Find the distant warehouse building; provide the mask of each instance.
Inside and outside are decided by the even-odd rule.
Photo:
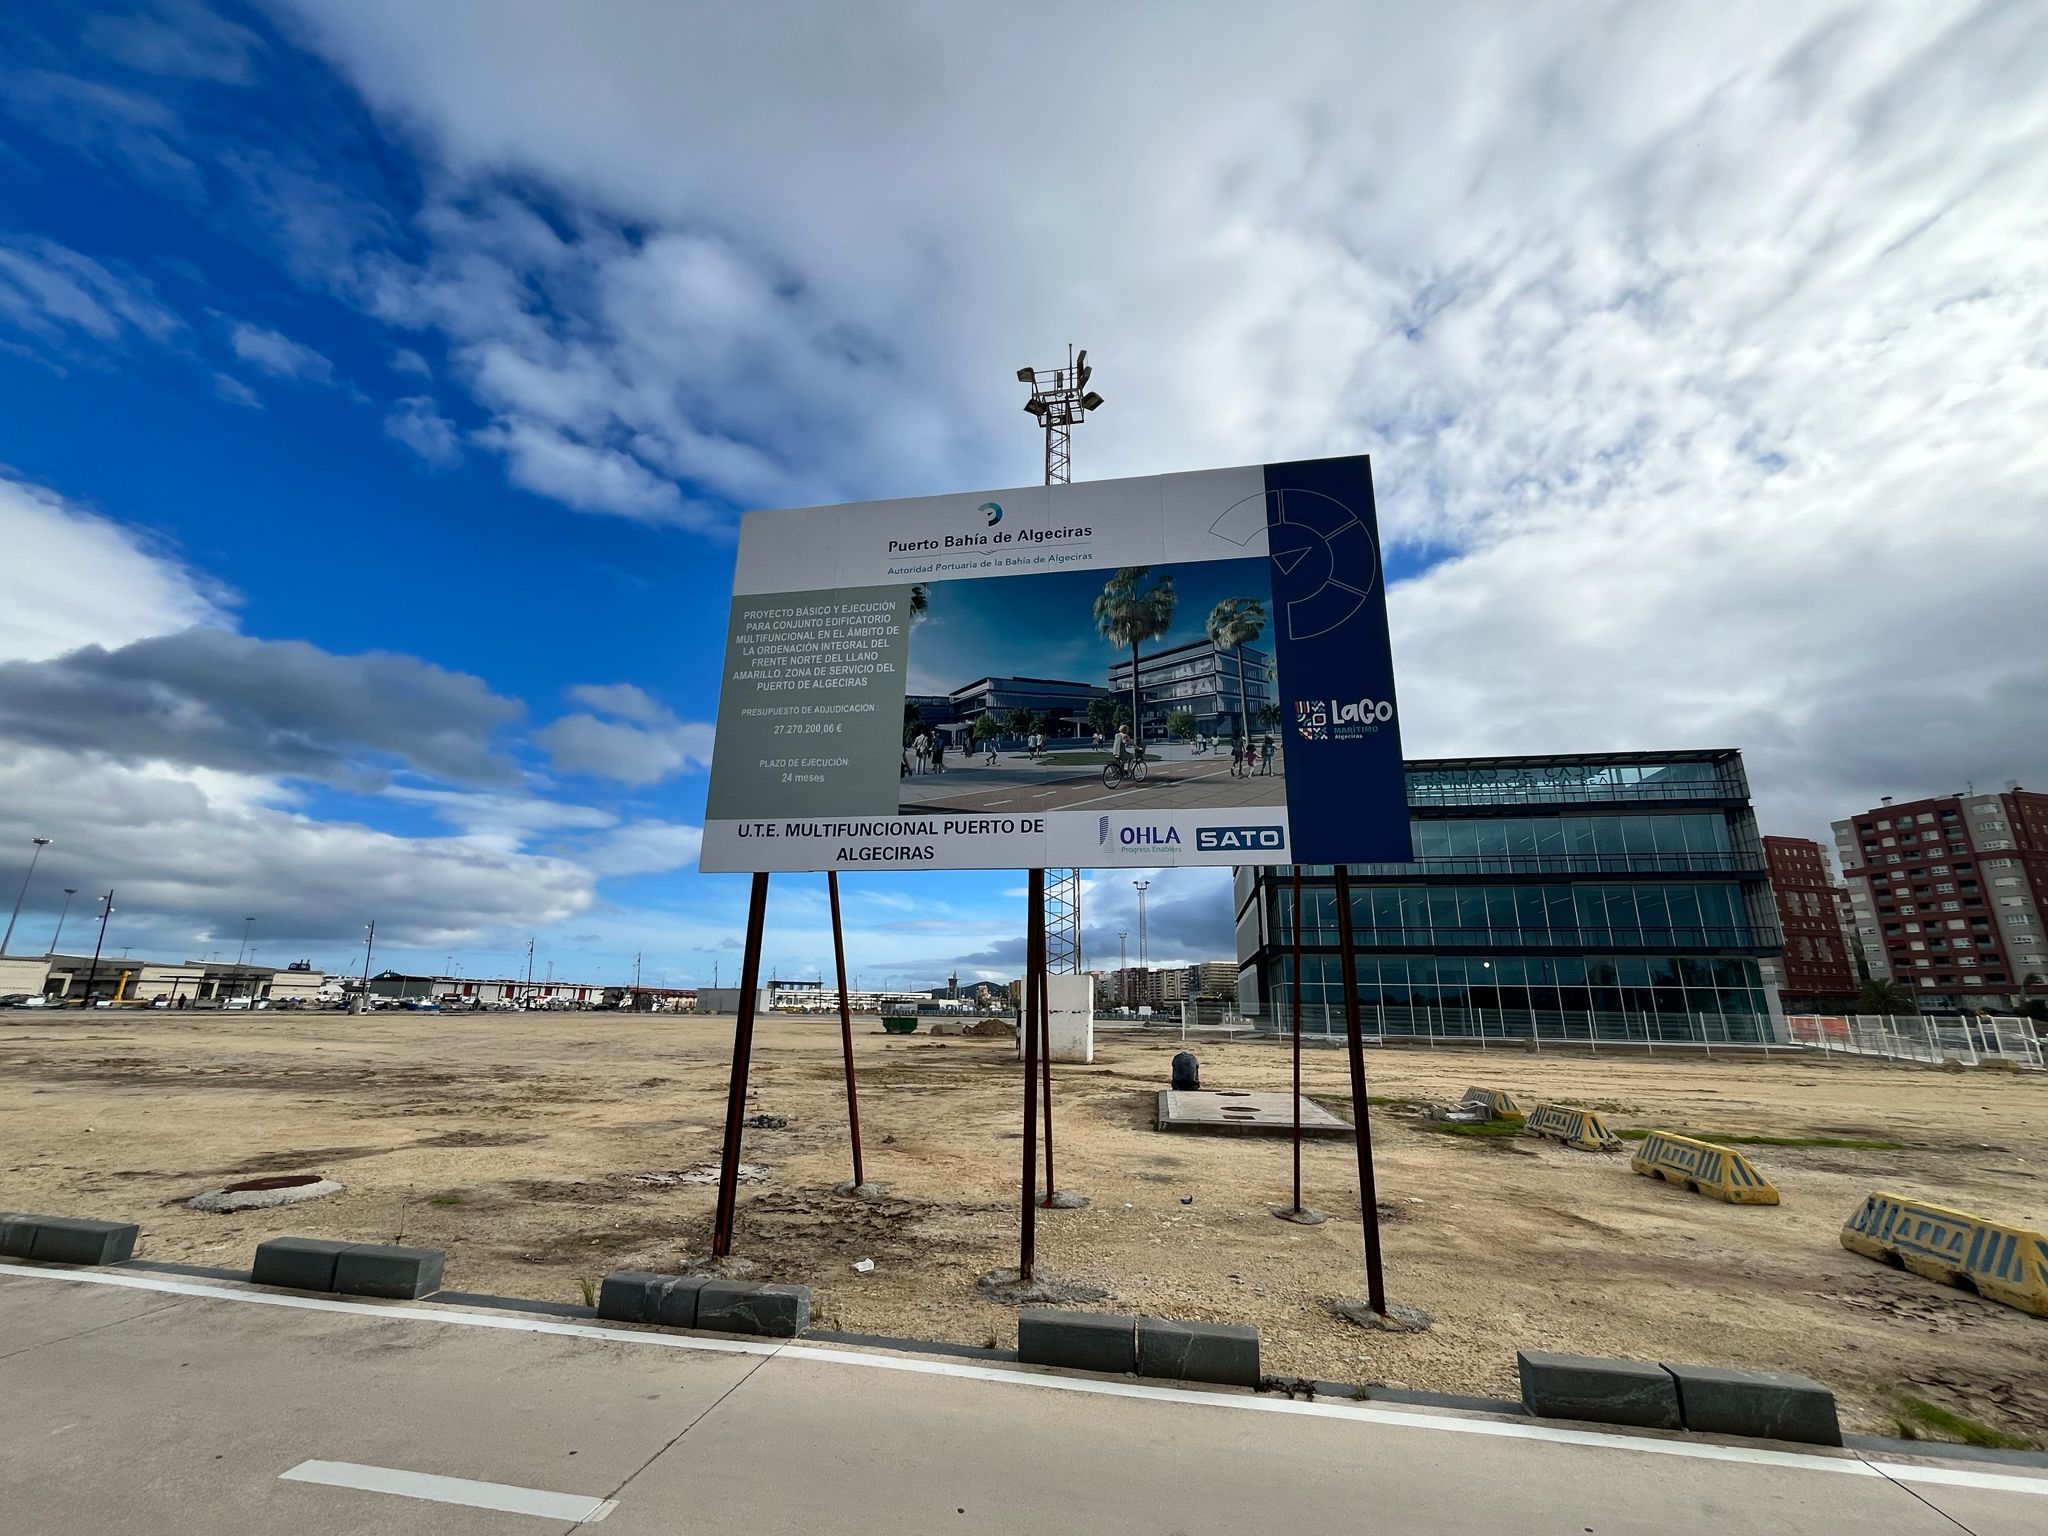
[[[1414,862],[1350,866],[1358,986],[1367,1031],[1392,1036],[1768,1041],[1782,1037],[1782,1011],[1760,965],[1782,951],[1764,855],[1738,750],[1421,760],[1406,765]],[[1285,1021],[1293,1005],[1291,869],[1238,869],[1236,891],[1239,1010]],[[1342,1028],[1343,996],[1333,870],[1304,865],[1302,1008],[1307,1029]]]

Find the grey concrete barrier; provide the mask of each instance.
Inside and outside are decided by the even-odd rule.
[[[607,1320],[688,1328],[697,1327],[698,1295],[707,1282],[703,1277],[624,1271],[608,1274],[601,1283],[598,1305],[599,1316]]]
[[[1664,1368],[1675,1384],[1684,1425],[1688,1430],[1835,1446],[1843,1444],[1833,1392],[1818,1382],[1792,1373],[1666,1363]]]
[[[1180,1321],[1141,1316],[1136,1322],[1137,1372],[1144,1377],[1256,1387],[1260,1378],[1257,1329],[1242,1325]]]
[[[1136,1318],[1132,1316],[1052,1309],[1027,1308],[1020,1310],[1018,1321],[1018,1357],[1023,1363],[1061,1367],[1116,1374],[1131,1374],[1137,1369]]]
[[[701,1330],[762,1335],[769,1337],[795,1337],[809,1327],[812,1297],[808,1287],[775,1283],[751,1284],[714,1279],[706,1281],[696,1292],[695,1327]]]
[[[131,1258],[140,1229],[136,1224],[96,1219],[5,1213],[0,1215],[0,1256],[79,1265],[103,1265],[119,1263]]]
[[[1676,1385],[1670,1373],[1658,1364],[1534,1351],[1518,1351],[1517,1359],[1524,1405],[1536,1416],[1674,1430],[1683,1427]]]
[[[295,1237],[269,1239],[258,1246],[251,1274],[253,1282],[286,1288],[385,1298],[417,1299],[440,1291],[446,1262],[442,1250]]]

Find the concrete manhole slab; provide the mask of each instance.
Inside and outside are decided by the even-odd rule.
[[[288,1174],[255,1178],[203,1193],[186,1201],[187,1208],[205,1212],[228,1213],[293,1205],[327,1197],[343,1191],[343,1184],[316,1174]]]
[[[1283,1092],[1184,1090],[1159,1090],[1156,1126],[1157,1130],[1238,1135],[1290,1136],[1292,1132],[1293,1096]],[[1352,1126],[1305,1097],[1300,1101],[1303,1137],[1349,1138]]]

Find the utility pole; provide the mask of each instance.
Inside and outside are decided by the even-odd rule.
[[[636,951],[634,958],[633,987],[636,994],[640,988],[641,982],[641,974],[642,956],[641,952]]]
[[[4,957],[11,942],[11,937],[36,865],[44,848],[50,845],[52,838],[40,835],[32,837],[33,849],[31,859],[15,902],[4,936],[0,936],[0,957]]]
[[[527,962],[525,980],[525,994],[530,998],[532,987],[532,978],[534,957],[535,939],[530,936],[526,951]]]
[[[77,888],[64,888],[64,901],[60,909],[60,914],[50,946],[49,954],[56,955],[71,900],[77,892]]]
[[[114,891],[111,887],[103,903],[103,909],[100,915],[98,935],[84,996],[83,1006],[89,1009],[93,1006],[92,992],[96,982],[97,968],[104,942],[106,927],[113,910]]]
[[[1076,354],[1070,343],[1066,367],[1043,371],[1027,366],[1017,370],[1017,381],[1030,386],[1033,394],[1023,407],[1044,431],[1044,483],[1048,486],[1071,483],[1071,430],[1103,404],[1103,397],[1086,387],[1092,374],[1085,348]],[[1045,967],[1048,972],[1080,974],[1084,970],[1081,919],[1081,871],[1077,869],[1047,870],[1044,906],[1046,932]]]
[[[1147,880],[1134,880],[1132,883],[1138,894],[1138,912],[1139,962],[1141,968],[1148,968],[1148,952],[1146,934],[1146,918],[1145,895],[1151,882]]]

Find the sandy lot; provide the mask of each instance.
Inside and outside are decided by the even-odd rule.
[[[1898,1150],[1753,1147],[1750,1154],[1785,1194],[1781,1208],[1730,1208],[1630,1174],[1626,1162],[1530,1142],[1451,1140],[1396,1102],[1374,1111],[1390,1294],[1437,1317],[1428,1334],[1368,1335],[1330,1316],[1328,1300],[1363,1294],[1357,1202],[1349,1143],[1307,1145],[1305,1198],[1334,1219],[1305,1229],[1271,1218],[1289,1190],[1286,1142],[1159,1134],[1152,1106],[1178,1041],[1103,1036],[1095,1065],[1056,1071],[1059,1184],[1092,1196],[1091,1209],[1039,1215],[1040,1270],[1109,1287],[1116,1309],[1256,1323],[1272,1373],[1513,1397],[1517,1346],[1794,1369],[1832,1384],[1854,1429],[1891,1430],[1890,1394],[1904,1390],[2013,1433],[2048,1437],[2048,1323],[1847,1254],[1836,1233],[1865,1192],[1881,1186],[2048,1228],[2042,1133],[2048,1125],[2048,1080],[1833,1061],[1723,1062],[1394,1051],[1369,1055],[1373,1094],[1390,1100],[1456,1097],[1469,1082],[1604,1110],[1616,1126],[1892,1140]],[[132,1015],[61,1019],[15,1012],[0,1022],[0,1207],[139,1220],[144,1257],[244,1267],[262,1236],[295,1233],[444,1246],[450,1288],[576,1301],[585,1282],[618,1267],[662,1269],[707,1252],[713,1188],[656,1178],[716,1164],[730,1020],[572,1015]],[[812,1285],[820,1327],[1013,1344],[1015,1314],[976,1295],[975,1276],[1016,1259],[1019,1072],[1005,1041],[884,1037],[871,1019],[856,1025],[868,1173],[891,1197],[869,1204],[832,1195],[849,1173],[836,1023],[773,1019],[759,1029],[750,1110],[789,1117],[787,1129],[747,1132],[745,1156],[770,1172],[742,1189],[736,1250],[771,1277]],[[218,1217],[183,1210],[183,1198],[240,1177],[300,1170],[343,1180],[345,1194],[298,1208]],[[1285,1089],[1287,1052],[1250,1043],[1201,1045],[1204,1086]],[[1308,1091],[1337,1108],[1347,1092],[1342,1052],[1309,1051]]]

